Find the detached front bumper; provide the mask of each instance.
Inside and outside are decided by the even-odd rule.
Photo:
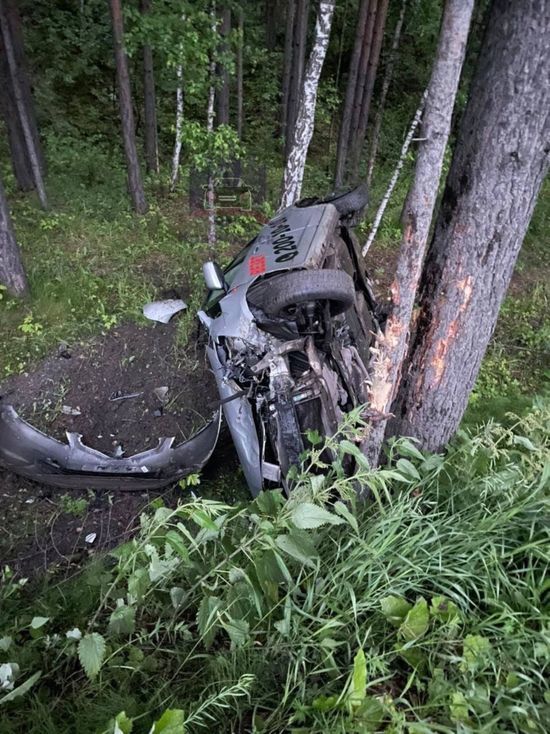
[[[67,433],[68,444],[62,443],[34,428],[20,417],[11,405],[0,406],[0,464],[9,470],[38,482],[64,488],[79,488],[137,490],[161,488],[201,469],[211,456],[217,442],[221,423],[221,409],[215,412],[211,421],[189,440],[173,447],[174,438],[161,438],[157,447],[126,458],[113,458],[83,444],[79,434]]]

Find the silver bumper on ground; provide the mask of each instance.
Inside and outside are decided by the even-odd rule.
[[[62,443],[34,428],[20,417],[11,405],[0,406],[0,464],[9,470],[38,482],[65,488],[79,488],[136,490],[161,488],[201,469],[209,459],[216,445],[221,425],[221,409],[215,412],[211,421],[189,440],[173,447],[174,438],[161,438],[157,447],[126,458],[113,458],[83,444],[79,434],[67,433],[68,443]]]

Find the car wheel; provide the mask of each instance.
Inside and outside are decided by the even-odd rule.
[[[335,315],[345,311],[355,303],[355,289],[353,279],[346,273],[342,271],[325,269],[327,270],[303,270],[290,272],[275,276],[263,282],[254,288],[249,295],[251,302],[263,310],[269,316],[282,316],[290,314],[302,303],[321,301],[330,303],[331,314]]]

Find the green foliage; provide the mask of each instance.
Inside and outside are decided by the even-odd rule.
[[[163,731],[236,729],[249,720],[262,732],[452,732],[460,725],[466,731],[544,732],[548,711],[544,683],[548,656],[548,616],[543,603],[548,566],[549,405],[540,403],[521,419],[509,418],[507,426],[489,423],[473,434],[462,432],[444,456],[425,454],[403,438],[390,446],[388,466],[373,472],[362,463],[348,480],[342,466],[364,427],[356,414],[342,426],[344,444],[318,442],[307,456],[288,501],[277,490],[235,507],[212,500],[195,500],[172,509],[156,506],[142,516],[140,533],[79,579],[60,586],[53,596],[24,598],[25,588],[5,598],[0,634],[0,660],[19,665],[21,681],[43,672],[18,705],[14,700],[0,717],[3,732],[15,732],[25,716],[27,731],[71,731],[76,717],[91,731]],[[62,687],[59,708],[46,711],[40,706],[54,680]],[[364,504],[356,501],[357,486],[370,496]],[[28,711],[42,712],[38,729]],[[86,675],[76,687],[62,683]]]

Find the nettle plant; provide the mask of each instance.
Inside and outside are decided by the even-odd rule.
[[[173,509],[158,505],[142,515],[138,536],[86,570],[79,581],[78,604],[73,608],[64,595],[62,605],[29,619],[19,612],[1,639],[4,695],[0,702],[16,708],[16,696],[24,693],[31,703],[56,685],[80,712],[85,705],[82,689],[96,702],[118,693],[121,700],[132,691],[131,703],[103,718],[103,732],[229,730],[245,726],[256,732],[471,732],[544,732],[549,709],[544,676],[550,653],[548,617],[542,599],[548,584],[548,407],[540,404],[530,415],[505,427],[490,422],[471,435],[461,433],[445,455],[426,455],[403,438],[390,445],[387,466],[372,472],[357,448],[366,426],[357,412],[348,417],[337,440],[310,435],[312,446],[295,478],[295,487],[288,500],[278,491],[265,492],[251,502],[237,506],[197,498]],[[352,456],[356,459],[354,476],[344,474]]]

